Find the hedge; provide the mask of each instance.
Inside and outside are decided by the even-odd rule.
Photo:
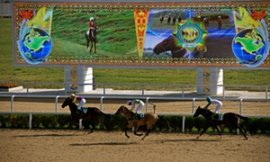
[[[71,118],[69,114],[42,114],[36,113],[32,115],[32,120],[31,125],[32,129],[79,129],[79,123],[71,122]],[[0,128],[18,128],[29,129],[29,124],[30,114],[24,113],[0,113]],[[183,116],[177,115],[159,115],[160,120],[156,124],[154,131],[165,132],[183,132],[182,124],[183,120]],[[250,134],[270,134],[270,118],[260,118],[250,117],[249,120],[242,123],[246,128]],[[123,130],[127,122],[123,117],[118,116],[110,115],[103,120],[96,128],[100,130],[105,130],[109,131],[114,130]],[[199,117],[195,118],[191,116],[185,116],[185,125],[184,132],[193,133],[197,133],[203,129],[206,123],[205,119],[203,117]],[[229,127],[222,129],[223,133],[234,133],[237,131]],[[82,123],[85,129],[89,128],[89,123],[84,121]],[[209,129],[208,133],[214,132],[214,129]]]

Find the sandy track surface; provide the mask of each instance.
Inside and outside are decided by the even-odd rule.
[[[214,162],[218,161],[243,162],[270,162],[270,137],[261,135],[249,136],[249,140],[244,140],[242,136],[236,135],[225,135],[221,138],[217,135],[204,135],[198,140],[196,140],[197,134],[165,133],[152,133],[142,142],[139,137],[130,134],[131,138],[127,139],[122,132],[105,132],[101,131],[90,134],[85,134],[84,131],[76,130],[27,130],[5,129],[0,129],[0,162],[13,162],[22,161],[45,162],[49,161],[54,162],[69,162],[80,161],[103,162],[136,162],[140,161],[149,162],[169,162],[184,161]]]

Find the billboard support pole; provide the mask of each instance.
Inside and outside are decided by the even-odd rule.
[[[65,84],[65,91],[66,93],[70,93],[72,91],[71,86],[72,88],[72,67],[71,66],[67,66],[64,68],[64,72]]]
[[[77,65],[79,66],[66,66],[65,69],[65,89],[66,93],[82,93],[91,91],[94,89],[93,86],[93,69],[94,68],[81,65]]]
[[[78,67],[77,65],[77,70],[78,86],[77,91],[80,92],[88,92],[93,90],[94,88],[93,70],[93,68],[92,67],[82,66],[84,65],[79,65]]]
[[[215,95],[222,95],[224,91],[223,80],[223,69],[214,67],[209,67],[211,68],[197,68],[197,76],[196,80],[197,88],[197,92],[198,94]]]

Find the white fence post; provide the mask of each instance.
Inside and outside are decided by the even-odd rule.
[[[194,112],[195,106],[195,102],[196,98],[193,98],[192,103],[192,115]]]
[[[82,119],[79,119],[79,129],[83,129],[82,123]]]
[[[185,116],[183,116],[182,119],[182,133],[186,132],[185,131]]]
[[[101,96],[100,101],[100,110],[103,111],[103,103],[105,96]]]
[[[241,98],[240,101],[240,106],[239,111],[240,115],[242,115],[243,103],[243,98]]]
[[[58,100],[59,96],[56,96],[55,101],[55,111],[57,114],[58,110]]]
[[[30,113],[29,116],[29,121],[28,126],[29,124],[29,129],[32,129],[32,113]]]
[[[12,95],[11,98],[11,105],[10,112],[13,112],[14,108],[14,101],[15,95]]]

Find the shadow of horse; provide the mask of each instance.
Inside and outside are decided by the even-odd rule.
[[[248,117],[245,117],[235,113],[230,112],[226,113],[224,113],[223,118],[222,120],[218,120],[218,114],[215,113],[206,108],[202,108],[199,106],[196,110],[193,116],[193,117],[197,117],[200,115],[202,115],[206,120],[206,125],[204,129],[201,132],[197,139],[202,135],[204,134],[206,130],[210,127],[214,127],[218,132],[221,137],[221,132],[217,126],[225,126],[229,127],[238,128],[243,136],[246,138],[244,139],[248,139],[246,135],[247,134],[247,130],[244,128],[240,122],[241,118],[243,120],[248,120]]]
[[[109,146],[124,145],[133,145],[138,143],[132,142],[98,142],[96,143],[74,143],[69,145],[72,146]]]
[[[22,137],[20,138],[27,137],[25,138],[30,137],[67,137],[76,136],[80,136],[76,134],[60,134],[52,133],[50,134],[34,134],[20,135],[16,135],[13,137]]]
[[[99,109],[95,107],[90,107],[86,108],[86,113],[83,112],[79,110],[78,109],[76,104],[71,101],[73,100],[69,97],[67,98],[66,98],[62,105],[62,108],[64,108],[67,106],[69,106],[69,109],[71,113],[71,121],[78,123],[80,118],[81,120],[82,118],[82,122],[87,123],[89,123],[91,127],[90,128],[90,133],[92,133],[96,126],[97,125],[104,121],[105,117],[109,116],[109,114],[106,114],[104,113]]]
[[[177,39],[174,35],[170,35],[170,36],[163,40],[154,47],[153,52],[158,55],[163,52],[170,51],[171,51],[171,57],[174,58],[191,58],[202,57],[203,52],[201,51],[203,50],[198,48],[200,47],[197,47],[190,53],[184,48],[181,46],[177,44]]]
[[[149,135],[149,134],[152,130],[158,120],[159,119],[157,114],[153,113],[145,113],[143,118],[141,119],[136,119],[135,117],[135,113],[130,110],[126,107],[125,106],[121,106],[117,111],[115,114],[116,115],[121,115],[125,117],[127,121],[127,124],[125,128],[125,134],[128,139],[129,137],[127,133],[127,130],[133,128],[134,128],[133,133],[138,136],[144,135],[136,132],[139,130],[139,127],[146,126],[146,132],[142,139],[143,141],[145,137]]]
[[[97,32],[96,30],[90,31],[89,30],[85,32],[86,44],[87,50],[89,47],[89,43],[90,45],[89,53],[90,52],[92,52],[93,47],[94,49],[94,53],[96,53],[96,49],[97,37],[96,39]]]

